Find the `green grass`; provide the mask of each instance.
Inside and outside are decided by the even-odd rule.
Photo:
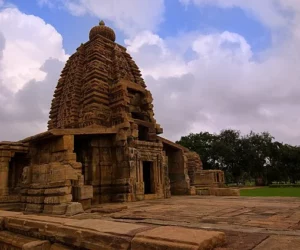
[[[240,195],[243,196],[262,197],[270,197],[274,196],[281,197],[300,197],[300,188],[294,188],[296,187],[290,188],[276,188],[262,187],[264,188],[248,189],[244,189],[240,190]]]

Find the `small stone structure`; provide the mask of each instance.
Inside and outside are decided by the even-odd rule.
[[[101,21],[98,26],[91,29],[88,42],[82,44],[66,63],[56,88],[51,106],[48,131],[17,142],[0,142],[0,203],[20,204],[22,210],[35,213],[42,212],[52,214],[77,214],[97,203],[135,201],[149,199],[168,198],[172,194],[195,194],[195,186],[221,186],[224,182],[223,171],[203,171],[199,155],[179,145],[158,136],[163,130],[154,118],[152,94],[147,90],[139,69],[124,47],[115,42],[115,32]]]

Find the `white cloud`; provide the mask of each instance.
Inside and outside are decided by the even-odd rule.
[[[62,37],[51,25],[47,24],[40,18],[35,16],[22,13],[16,8],[11,7],[0,10],[0,95],[0,140],[15,140],[41,132],[46,129],[50,105],[54,89],[57,83],[58,77],[64,63],[68,56],[66,55],[62,45]]]
[[[164,0],[121,0],[123,1],[117,0],[84,0],[56,0],[57,5],[59,3],[63,5],[71,14],[80,16],[82,15],[89,14],[97,17],[101,19],[109,20],[113,22],[114,26],[125,32],[128,35],[134,35],[136,32],[144,30],[156,30],[159,24],[163,21],[164,5]],[[39,0],[40,4],[46,4],[50,6],[54,4],[48,0]]]
[[[129,51],[140,66],[148,87],[153,93],[157,121],[162,125],[165,131],[164,135],[171,139],[175,140],[192,131],[197,132],[204,131],[217,132],[226,128],[241,129],[245,134],[253,130],[258,132],[269,131],[278,139],[295,144],[300,144],[300,120],[297,112],[300,108],[300,87],[299,83],[300,75],[298,68],[300,61],[300,54],[297,46],[300,42],[295,36],[263,53],[259,62],[254,60],[252,48],[241,35],[226,31],[221,33],[191,35],[187,33],[172,39],[164,40],[154,34],[144,33],[138,35],[136,39],[127,41]],[[194,54],[192,59],[185,59],[185,53],[191,50]],[[176,50],[174,44],[175,39],[181,46],[181,50]],[[165,70],[169,74],[164,74]]]
[[[6,45],[3,51],[1,78],[7,88],[15,92],[21,89],[25,83],[32,79],[41,80],[45,77],[45,73],[40,68],[43,63],[50,57],[59,59],[65,61],[67,57],[62,46],[62,36],[56,31],[54,27],[44,22],[41,18],[31,15],[27,15],[14,8],[7,8],[0,11],[0,29],[3,34],[6,41]]]
[[[284,28],[288,23],[289,21],[286,17],[288,16],[283,15],[283,11],[286,11],[293,7],[297,5],[296,0],[288,0],[290,1],[282,0],[262,0],[264,1],[258,0],[224,0],[178,0],[183,4],[187,6],[190,4],[194,4],[200,7],[207,5],[213,6],[217,6],[223,8],[230,8],[237,7],[243,9],[255,17],[266,25],[273,28]]]
[[[137,35],[132,39],[128,39],[124,41],[127,47],[129,53],[135,56],[139,63],[139,67],[143,68],[143,74],[150,75],[156,79],[163,77],[181,76],[187,72],[184,61],[171,52],[167,47],[165,43],[159,36],[148,31],[143,31]]]
[[[141,69],[148,87],[153,93],[157,121],[162,124],[166,136],[174,140],[187,133],[203,131],[217,132],[225,128],[239,129],[247,133],[252,129],[258,132],[266,130],[272,133],[277,139],[300,145],[300,137],[298,111],[300,107],[300,72],[298,68],[300,61],[300,8],[298,0],[279,0],[281,5],[274,5],[272,0],[261,1],[215,0],[180,0],[186,4],[196,3],[200,8],[204,4],[213,4],[223,8],[240,7],[272,29],[273,38],[279,30],[287,31],[285,38],[274,42],[271,48],[259,55],[259,61],[254,60],[252,48],[242,35],[225,31],[203,34],[197,31],[165,39],[158,36],[154,31],[162,19],[163,1],[134,1],[128,2],[120,1],[117,6],[115,1],[83,1],[67,0],[66,7],[74,14],[90,14],[111,21],[130,36],[125,42],[131,54]],[[56,60],[46,60],[51,56],[63,61],[66,56],[63,49],[60,35],[49,25],[39,18],[10,10],[11,19],[6,19],[5,29],[0,28],[4,36],[0,36],[0,83],[1,87],[0,98],[0,139],[17,139],[45,130],[48,118],[48,111],[53,92],[62,64]],[[134,6],[127,3],[136,3],[143,10],[138,12]],[[293,14],[287,14],[281,10],[289,10]],[[41,5],[51,1],[42,0]]]

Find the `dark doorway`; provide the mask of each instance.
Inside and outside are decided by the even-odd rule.
[[[8,186],[9,184],[9,190],[10,194],[18,194],[20,191],[21,186],[23,169],[24,167],[29,165],[30,162],[29,159],[26,154],[22,153],[15,153],[14,157],[12,157],[9,163],[9,181]]]
[[[149,129],[146,127],[142,125],[138,125],[138,139],[142,141],[148,141],[148,135]]]
[[[144,193],[147,194],[154,194],[154,188],[153,181],[154,183],[153,172],[153,163],[149,161],[144,161],[143,164],[143,175],[144,189]]]
[[[85,136],[79,135],[81,136],[75,136],[74,145],[74,153],[76,153],[76,161],[82,163],[82,168],[81,172],[84,177],[84,184],[87,185],[91,185],[92,179],[91,167],[90,169],[89,167],[91,164],[91,157],[92,153],[90,145],[91,138],[89,136]]]

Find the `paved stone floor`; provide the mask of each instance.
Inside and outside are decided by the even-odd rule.
[[[244,197],[223,197],[201,196],[177,196],[164,200],[151,200],[138,202],[119,204],[112,204],[100,205],[92,209],[91,213],[87,213],[75,216],[75,218],[99,218],[117,221],[136,223],[160,225],[172,225],[212,230],[216,230],[225,232],[227,237],[227,245],[217,250],[225,249],[230,250],[236,249],[245,250],[250,249],[259,250],[263,249],[274,250],[284,249],[293,250],[300,249],[300,198],[278,198],[264,197],[260,198]]]

